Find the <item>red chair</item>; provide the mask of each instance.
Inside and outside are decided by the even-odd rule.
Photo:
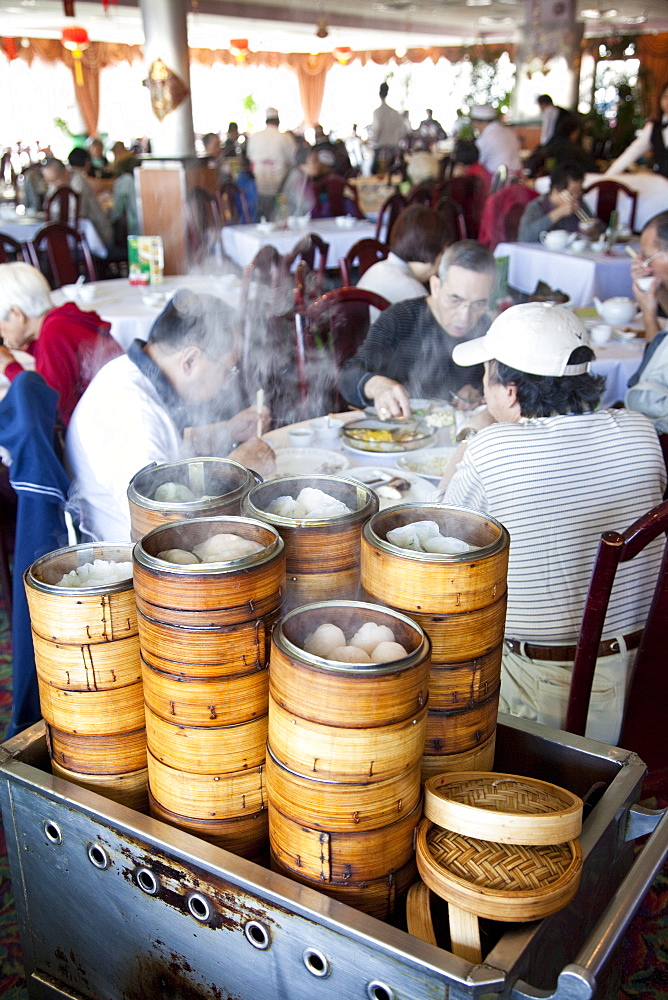
[[[337,391],[338,372],[343,363],[352,356],[366,337],[370,324],[370,307],[383,311],[389,306],[388,301],[375,293],[356,288],[345,287],[328,292],[305,309],[295,314],[295,340],[299,390],[302,408],[302,418],[344,408],[346,404]]]
[[[314,182],[314,189],[316,200],[316,205],[312,213],[313,218],[324,217],[334,217],[350,215],[360,219],[366,218],[359,207],[357,191],[346,179],[337,175],[330,175]],[[326,213],[319,212],[318,208],[323,198],[326,200]]]
[[[224,225],[237,224],[248,224],[252,221],[244,192],[236,183],[229,181],[222,184],[220,188],[220,196],[222,221]]]
[[[392,228],[401,211],[407,206],[404,198],[399,192],[395,192],[388,197],[381,207],[378,215],[375,233],[375,240],[389,244]]]
[[[434,207],[441,193],[441,185],[433,181],[426,181],[417,185],[409,190],[405,197],[407,207],[411,205],[418,204],[428,207]]]
[[[477,239],[484,205],[486,199],[485,186],[481,178],[474,175],[451,178],[442,186],[442,193],[452,199],[463,211],[467,239]]]
[[[194,187],[186,194],[185,211],[189,253],[192,261],[200,263],[213,255],[222,261],[224,255],[221,232],[223,224],[221,203],[217,194],[199,187]]]
[[[17,261],[24,261],[27,257],[27,251],[24,244],[23,244],[7,234],[0,232],[0,264]]]
[[[658,789],[666,791],[668,779],[668,741],[665,737],[665,727],[668,716],[668,671],[666,667],[666,650],[668,646],[668,545],[664,552],[653,597],[638,650],[630,689],[628,693],[619,745],[636,752],[648,767],[649,777],[644,786],[644,794],[651,794]],[[565,731],[584,735],[597,654],[610,596],[618,567],[632,559],[650,543],[668,530],[668,502],[663,502],[637,520],[624,532],[608,531],[602,534],[593,569],[574,662]]]
[[[511,184],[488,196],[483,208],[478,237],[478,241],[493,251],[500,242],[511,242],[517,239],[519,220],[527,204],[538,196],[537,192],[521,184]]]
[[[463,210],[453,199],[446,195],[442,195],[439,199],[435,206],[435,210],[445,218],[448,222],[451,235],[450,244],[467,238],[465,219]]]
[[[620,182],[613,180],[601,180],[591,183],[583,192],[583,197],[591,192],[596,192],[596,204],[593,208],[595,216],[608,226],[611,214],[617,207],[618,198],[621,192],[631,200],[631,209],[629,217],[629,228],[635,232],[635,221],[638,193]]]
[[[46,196],[44,202],[45,219],[49,222],[56,222],[76,228],[79,219],[80,207],[80,195],[66,184],[55,190],[52,194]]]
[[[98,280],[91,252],[85,236],[72,227],[58,223],[47,223],[26,245],[31,263],[43,273],[54,290],[64,285],[75,283],[83,273],[90,282]]]
[[[283,259],[285,267],[288,273],[292,271],[294,264],[298,262],[295,296],[297,308],[302,308],[305,304],[318,298],[322,293],[324,278],[325,267],[330,246],[318,234],[310,233],[300,239],[290,252],[285,255]],[[316,253],[318,257],[318,263],[316,268]]]
[[[351,247],[346,256],[339,259],[339,269],[343,287],[355,285],[351,277],[354,267],[357,266],[357,280],[372,266],[382,260],[386,259],[389,253],[389,246],[375,239],[367,238],[358,241]]]

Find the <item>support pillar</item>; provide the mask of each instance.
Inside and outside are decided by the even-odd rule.
[[[559,94],[551,94],[555,102],[571,109],[576,109],[578,104],[581,55],[581,45],[584,29],[583,23],[575,21],[575,0],[526,0],[526,17],[521,40],[517,48],[516,69],[516,81],[511,103],[511,117],[515,122],[536,117],[534,90],[530,83],[529,76],[532,71],[545,71],[548,60],[560,56],[566,61],[568,84],[566,92],[562,89]]]
[[[150,135],[152,154],[159,157],[168,156],[190,157],[195,154],[191,95],[186,5],[184,0],[140,0],[145,39],[144,46],[144,57],[147,73],[154,60],[160,59],[180,78],[188,92],[181,104],[161,121],[154,117],[154,124]]]

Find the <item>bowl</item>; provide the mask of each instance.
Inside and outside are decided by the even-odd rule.
[[[456,446],[431,448],[408,455],[404,455],[397,459],[397,465],[399,469],[419,475],[433,483],[438,484],[452,455],[456,449]]]
[[[350,229],[354,227],[355,221],[354,217],[348,216],[338,216],[334,219],[336,227],[344,229]]]
[[[352,421],[343,426],[341,437],[344,446],[357,451],[383,453],[400,453],[426,447],[434,442],[436,435],[434,428],[428,426],[425,422],[393,420],[383,421],[371,417],[360,420]]]

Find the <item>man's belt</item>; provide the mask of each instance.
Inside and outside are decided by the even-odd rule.
[[[533,659],[548,661],[571,661],[575,659],[577,646],[573,645],[563,646],[549,646],[537,645],[506,637],[503,641],[509,650],[515,653]],[[617,638],[612,638],[601,642],[598,647],[597,658],[616,654],[620,652],[620,647]],[[639,645],[643,630],[641,629],[623,637],[627,650],[636,649]]]

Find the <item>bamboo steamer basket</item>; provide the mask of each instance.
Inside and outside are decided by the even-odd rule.
[[[493,769],[495,751],[496,731],[489,738],[478,746],[462,752],[445,755],[424,755],[422,759],[422,780],[426,781],[431,777],[445,773],[476,770],[489,771]]]
[[[242,501],[242,512],[271,524],[280,532],[286,546],[286,608],[297,607],[305,603],[319,600],[352,599],[359,595],[360,535],[363,524],[378,510],[378,498],[372,490],[357,482],[334,476],[286,476],[255,486]],[[268,508],[276,498],[286,495],[296,497],[304,487],[317,488],[346,504],[352,512],[338,517],[315,520],[289,518],[269,513]]]
[[[155,758],[149,750],[148,755],[148,769],[150,790],[153,797],[160,806],[190,819],[227,819],[255,813],[266,806],[264,767],[260,766],[233,772],[221,772],[217,774],[199,774],[170,767]]]
[[[478,704],[474,703],[469,707],[452,711],[429,711],[427,719],[424,751],[426,755],[462,754],[485,743],[495,732],[498,712],[499,688],[485,701]]]
[[[127,492],[131,518],[132,540],[137,541],[154,528],[165,523],[195,518],[241,514],[241,499],[253,486],[262,481],[259,476],[238,463],[228,459],[206,457],[189,459],[174,463],[149,465],[138,472],[130,482]],[[152,499],[158,487],[169,482],[175,482],[188,487],[199,499],[187,502],[163,502]]]
[[[425,818],[418,828],[416,853],[418,869],[426,885],[456,907],[482,917],[508,922],[538,920],[566,906],[575,895],[579,886],[582,866],[582,852],[578,840],[554,845],[519,845],[485,841],[441,828]]]
[[[102,773],[98,774],[83,773],[62,767],[56,760],[52,760],[51,765],[53,774],[128,807],[144,813],[148,811],[148,773],[146,767],[138,770],[117,774]]]
[[[406,815],[385,826],[366,830],[323,831],[302,825],[299,821],[286,817],[270,798],[268,807],[269,817],[269,835],[272,854],[283,867],[326,884],[351,881],[359,882],[381,878],[409,863],[414,854],[413,842],[415,829],[422,816],[421,801]]]
[[[38,683],[41,711],[46,722],[58,729],[73,734],[98,736],[130,732],[145,727],[142,680],[125,687],[99,691],[72,691],[61,689],[45,683],[38,677]]]
[[[460,663],[445,664],[432,662],[429,686],[429,700],[430,710],[454,710],[485,701],[498,688],[503,645],[499,645],[489,653]]]
[[[583,805],[581,799],[569,791],[546,781],[505,773],[487,773],[465,772],[457,774],[446,774],[433,777],[425,785],[425,816],[434,823],[450,831],[500,843],[531,845],[546,845],[559,844],[576,838],[581,834]]]
[[[503,639],[507,601],[507,593],[503,592],[495,601],[483,608],[457,614],[430,614],[419,612],[411,612],[411,616],[429,635],[432,642],[432,663],[446,667],[484,657],[498,649]]]
[[[327,781],[297,774],[280,765],[269,750],[266,760],[267,797],[282,815],[297,822],[304,822],[304,817],[308,817],[307,825],[316,829],[334,832],[371,830],[388,825],[417,807],[421,796],[420,764],[400,775],[382,781],[356,782]]]
[[[271,860],[272,869],[298,883],[309,887],[330,897],[360,910],[381,920],[385,920],[394,915],[399,901],[404,897],[417,875],[417,870],[414,857],[401,868],[377,879],[354,883],[348,881],[340,883],[327,883],[307,877],[300,871],[286,868],[272,855]]]
[[[197,819],[180,815],[166,808],[156,801],[149,791],[148,799],[151,816],[169,824],[189,832],[216,846],[221,847],[243,857],[250,859],[258,858],[266,849],[268,834],[268,820],[266,808],[251,814],[227,819]]]
[[[154,669],[143,662],[143,675],[144,697],[146,705],[154,714],[167,721],[177,724],[205,727],[227,726],[245,722],[251,719],[268,714],[268,669],[256,670],[240,675],[227,675],[221,678],[204,678],[176,676]]]
[[[83,774],[113,775],[136,771],[146,767],[146,749],[147,741],[146,730],[142,728],[125,733],[98,736],[71,734],[46,724],[46,737],[49,754],[53,762],[63,768]]]
[[[210,634],[211,644],[220,648],[226,637],[234,644],[233,633],[218,631],[222,628],[253,623],[275,613],[281,604],[285,575],[285,559],[283,543],[277,531],[270,525],[244,517],[202,518],[172,523],[155,528],[136,543],[133,552],[136,601],[139,614],[153,623],[152,642],[155,656],[156,637],[161,625],[169,626],[164,635],[162,655],[168,656],[174,636],[171,626],[184,630],[181,648],[188,647],[189,628]],[[158,552],[175,547],[189,549],[218,533],[234,533],[262,544],[264,548],[256,554],[230,562],[178,565],[156,558]],[[194,650],[194,658],[201,654],[201,634]],[[227,659],[227,653],[221,652],[222,660]]]
[[[240,771],[260,766],[265,762],[268,718],[267,714],[241,724],[206,728],[178,725],[161,718],[146,706],[146,727],[148,747],[155,758],[165,765],[185,771],[201,774]]]
[[[57,583],[64,575],[79,566],[97,559],[119,562],[132,562],[132,549],[130,545],[102,543],[93,543],[66,547],[47,554],[35,561],[27,570],[24,579],[33,633],[46,641],[65,646],[86,646],[99,643],[109,643],[121,639],[128,639],[137,635],[137,620],[132,579],[99,587],[58,587]]]
[[[357,729],[384,726],[412,718],[427,705],[429,682],[429,642],[420,628],[406,616],[375,605],[358,602],[325,602],[313,604],[294,610],[282,618],[274,630],[272,641],[270,679],[270,692],[276,704],[285,711],[315,723]],[[306,652],[303,647],[304,640],[321,624],[327,622],[337,624],[349,638],[365,621],[390,627],[397,641],[408,650],[409,656],[392,664],[366,664],[359,666],[333,662]]]
[[[82,645],[68,645],[45,639],[33,632],[33,643],[37,675],[44,684],[70,691],[108,691],[125,687],[141,681],[141,665],[139,655],[139,640],[137,635],[106,642]]]

